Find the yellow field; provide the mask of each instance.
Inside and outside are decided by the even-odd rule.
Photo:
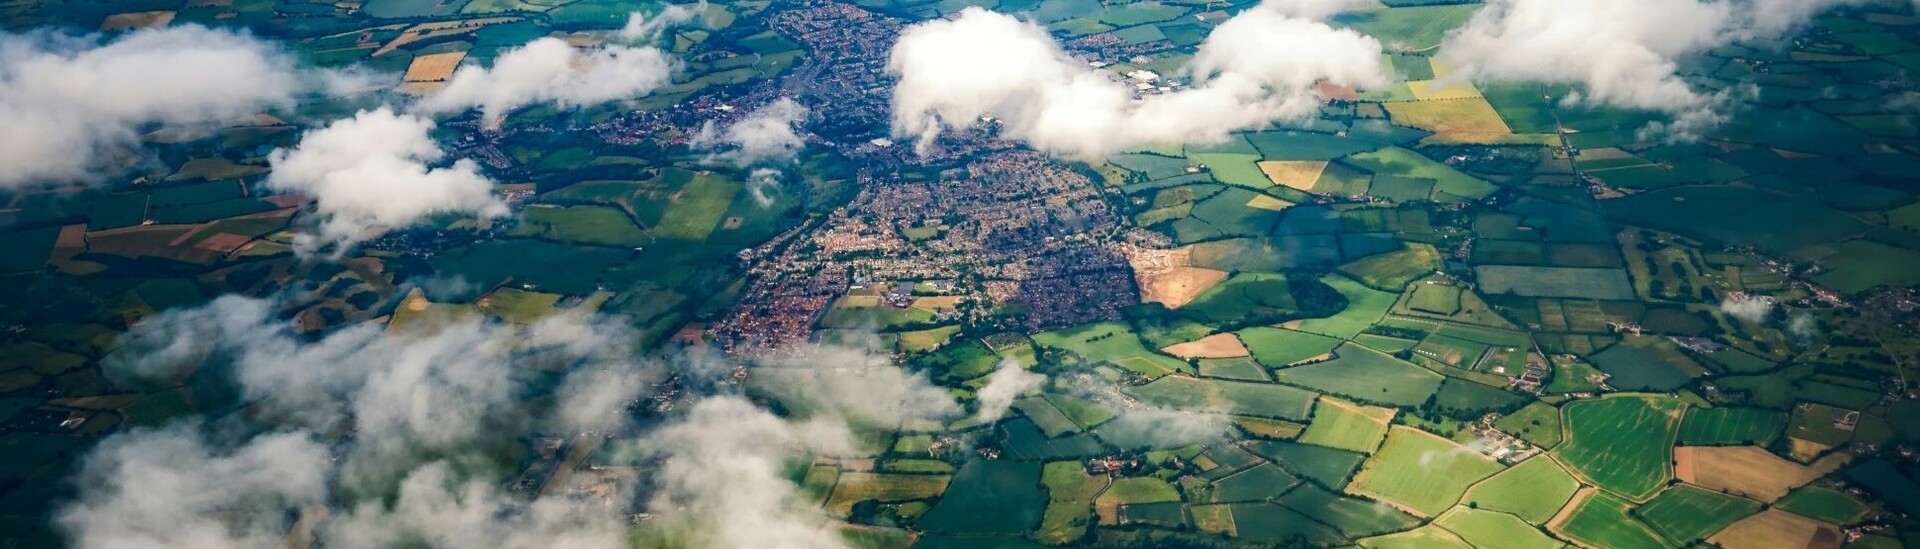
[[[1785,511],[1770,509],[1735,523],[1708,538],[1709,542],[1727,549],[1762,549],[1766,548],[1825,549],[1840,547],[1842,538],[1840,531],[1834,526]]]
[[[1421,129],[1436,134],[1423,141],[1437,143],[1467,143],[1510,144],[1521,143],[1550,144],[1554,136],[1543,134],[1518,135],[1513,133],[1505,122],[1484,98],[1475,97],[1459,99],[1439,99],[1424,101],[1387,103],[1383,105],[1395,124]]]
[[[172,11],[149,11],[114,14],[106,17],[98,29],[102,31],[120,31],[136,29],[164,27],[174,19],[176,12]]]
[[[430,82],[443,81],[451,77],[466,55],[466,51],[457,51],[415,56],[406,72],[404,80],[408,82]]]
[[[1232,333],[1219,333],[1196,340],[1164,347],[1162,351],[1177,357],[1185,359],[1192,358],[1232,358],[1249,356],[1249,352],[1242,342]]]
[[[1512,134],[1511,130],[1486,100],[1470,98],[1388,103],[1382,104],[1395,124],[1425,130],[1452,141],[1473,140],[1493,140]]]
[[[1772,454],[1762,448],[1753,446],[1693,447],[1675,447],[1676,477],[1683,482],[1697,485],[1712,490],[1723,491],[1771,503],[1795,488],[1836,470],[1853,456],[1845,453],[1831,454],[1810,465],[1802,465]]]
[[[1398,410],[1394,408],[1390,408],[1362,405],[1354,403],[1334,397],[1324,396],[1318,401],[1322,404],[1337,407],[1360,414],[1379,423],[1386,424],[1390,423]]]
[[[481,310],[511,322],[530,324],[554,312],[554,307],[563,296],[551,293],[527,291],[511,288],[501,288],[477,301],[475,305]]]
[[[1308,192],[1312,192],[1317,181],[1329,163],[1325,161],[1263,161],[1256,164],[1273,183]]]
[[[1423,101],[1432,100],[1477,99],[1482,97],[1481,93],[1472,84],[1463,81],[1455,82],[1442,82],[1437,80],[1407,81],[1409,89],[1417,99]]]
[[[1262,209],[1272,211],[1280,211],[1293,205],[1293,203],[1266,195],[1258,195],[1247,202],[1245,206],[1252,208]]]
[[[920,297],[915,299],[911,307],[937,313],[941,310],[952,309],[956,308],[962,299],[962,296],[935,296],[931,297]]]
[[[870,499],[885,502],[896,502],[934,497],[944,492],[950,477],[942,475],[887,474],[847,472],[841,474],[825,506],[829,514],[838,517],[847,517],[857,502]]]
[[[1190,510],[1193,516],[1195,527],[1203,532],[1232,536],[1237,534],[1236,526],[1231,513],[1231,506],[1224,504],[1208,505],[1192,506]]]

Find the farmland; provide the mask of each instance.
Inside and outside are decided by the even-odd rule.
[[[1759,502],[1734,496],[1730,496],[1680,483],[1669,488],[1635,511],[1636,515],[1668,539],[1681,543],[1688,543],[1705,537],[1740,519],[1757,512],[1762,508]]]
[[[1373,350],[1347,343],[1334,350],[1335,359],[1328,361],[1282,369],[1273,373],[1276,381],[1341,396],[1364,403],[1378,403],[1391,405],[1410,406],[1423,402],[1437,390],[1442,376]]]
[[[1130,395],[1156,405],[1202,411],[1223,412],[1274,418],[1299,420],[1307,417],[1314,400],[1314,393],[1280,385],[1191,378],[1184,376],[1167,376],[1146,385],[1129,390]]]
[[[1628,514],[1632,504],[1602,491],[1582,498],[1577,496],[1572,509],[1549,525],[1549,529],[1575,541],[1594,547],[1623,548],[1655,548],[1668,547],[1667,542],[1649,526]]]
[[[554,538],[591,546],[1114,547],[1894,547],[1920,539],[1920,399],[1913,390],[1920,340],[1920,18],[1908,2],[1722,2],[1689,26],[1688,2],[1389,0],[1301,8],[1282,0],[709,0],[100,1],[25,0],[4,4],[3,111],[27,115],[0,146],[0,492],[0,547],[111,546],[88,513],[165,501],[164,517],[118,516],[140,545],[470,545]],[[426,128],[418,139],[356,138],[337,164],[297,169],[318,138],[378,109]],[[485,503],[456,521],[412,520],[423,502]],[[1533,62],[1578,68],[1550,75],[1513,66]]]
[[[1647,499],[1672,476],[1672,446],[1685,404],[1667,398],[1650,396],[1624,395],[1617,397],[1572,402],[1563,407],[1564,424],[1569,438],[1553,451],[1571,471],[1601,487],[1632,499]]]
[[[1689,410],[1681,428],[1678,440],[1681,445],[1768,445],[1779,436],[1787,421],[1787,415],[1779,411],[1748,408],[1711,408]]]
[[[1393,410],[1364,407],[1328,397],[1319,400],[1315,405],[1313,419],[1300,438],[1300,442],[1363,453],[1371,453],[1387,435],[1388,421],[1393,416]]]
[[[1390,432],[1384,445],[1356,477],[1349,490],[1372,496],[1425,516],[1435,516],[1455,504],[1470,486],[1503,469],[1498,463],[1446,440],[1411,428],[1397,427]]]
[[[1465,501],[1478,508],[1508,513],[1534,524],[1543,524],[1564,506],[1581,485],[1551,458],[1540,456],[1524,461],[1494,475],[1475,485],[1466,494]]]

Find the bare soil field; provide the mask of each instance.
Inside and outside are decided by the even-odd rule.
[[[1841,545],[1842,536],[1837,527],[1785,511],[1771,509],[1734,523],[1709,538],[1709,542],[1728,549],[1770,549],[1774,548],[1809,549],[1838,549]]]
[[[1176,309],[1189,303],[1203,293],[1227,278],[1228,272],[1190,266],[1191,248],[1164,250],[1131,248],[1121,250],[1129,259],[1130,264],[1133,268],[1143,303],[1160,303],[1170,308]]]
[[[1840,453],[1829,455],[1811,465],[1802,465],[1775,455],[1757,446],[1737,446],[1693,447],[1675,447],[1676,477],[1681,481],[1713,490],[1720,490],[1770,503],[1787,494],[1790,490],[1834,471],[1851,458],[1850,454]]]

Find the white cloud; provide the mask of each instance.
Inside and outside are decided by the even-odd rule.
[[[650,42],[658,39],[666,29],[686,24],[703,13],[707,6],[705,0],[692,4],[681,4],[669,5],[660,12],[651,17],[641,12],[631,12],[627,22],[618,34],[622,39],[632,42]]]
[[[0,32],[0,118],[7,125],[0,138],[0,189],[35,183],[98,180],[106,160],[137,145],[142,125],[199,126],[234,121],[267,110],[289,106],[301,90],[322,88],[329,80],[319,73],[300,74],[297,62],[281,48],[244,33],[188,25],[132,32],[103,43],[99,36],[80,37],[46,32],[19,34]]]
[[[1045,376],[1029,372],[1022,368],[1016,360],[1003,360],[986,385],[977,391],[978,407],[975,418],[982,423],[991,423],[1003,417],[1018,397],[1039,387],[1047,380]]]
[[[757,168],[751,172],[747,182],[747,189],[757,205],[763,208],[771,206],[774,201],[774,197],[769,191],[776,188],[780,185],[783,172],[773,168]]]
[[[1681,114],[1715,110],[1719,103],[1713,95],[1697,90],[1678,75],[1678,59],[1737,41],[1776,38],[1804,24],[1810,17],[1834,6],[1857,2],[1848,0],[1490,0],[1465,25],[1448,36],[1435,56],[1459,68],[1458,76],[1482,80],[1584,84],[1587,100],[1600,104]],[[1715,123],[1718,115],[1694,116],[1666,129],[1684,131]]]
[[[417,539],[432,547],[496,547],[513,549],[588,548],[626,548],[625,525],[612,509],[561,498],[542,498],[528,503],[501,493],[492,482],[465,478],[446,462],[434,462],[410,471],[400,485],[391,504],[375,499],[350,508],[347,514],[327,522],[319,533],[329,546],[354,547],[386,547],[407,546]]]
[[[585,50],[574,48],[561,39],[548,37],[537,39],[500,55],[491,67],[465,66],[456,71],[445,87],[422,100],[420,106],[430,112],[450,112],[479,107],[487,124],[496,125],[513,109],[537,103],[550,103],[569,108],[642,96],[670,84],[674,62],[658,48],[609,45]]]
[[[193,429],[175,427],[157,431],[135,431],[109,438],[87,456],[75,485],[82,488],[77,499],[57,512],[55,522],[69,532],[76,548],[171,547],[231,548],[276,546],[289,527],[288,510],[325,501],[327,449],[310,437],[299,434],[265,435],[234,451],[221,450]]]
[[[276,318],[274,302],[227,295],[202,308],[170,311],[142,320],[111,352],[104,366],[117,378],[175,379],[201,367],[226,367],[249,407],[248,420],[292,428],[295,433],[232,441],[204,441],[195,429],[115,435],[90,459],[79,499],[60,509],[61,526],[85,547],[155,546],[254,547],[275,544],[290,525],[289,510],[328,505],[331,513],[311,529],[322,546],[381,547],[415,543],[440,547],[625,547],[627,523],[620,518],[635,494],[622,487],[609,499],[550,491],[534,500],[502,489],[499,450],[521,443],[538,424],[573,430],[618,429],[627,404],[648,394],[666,364],[632,362],[634,334],[622,323],[569,313],[524,328],[469,319],[436,330],[389,333],[377,325],[359,325],[310,341]],[[637,441],[609,441],[602,451],[638,453],[661,461],[648,472],[658,487],[648,505],[650,531],[670,530],[683,545],[699,547],[843,547],[816,502],[807,501],[786,473],[802,455],[850,456],[861,450],[856,430],[957,418],[961,409],[944,390],[866,350],[816,346],[750,370],[752,376],[769,376],[792,417],[784,419],[736,395],[701,397]],[[723,374],[738,364],[707,364],[673,364],[675,373]],[[556,390],[531,372],[555,372],[573,368]]]
[[[1722,300],[1719,307],[1723,313],[1751,324],[1760,324],[1764,322],[1775,306],[1774,299],[1763,297],[1741,297]]]
[[[796,125],[805,120],[808,109],[789,98],[783,97],[754,111],[742,119],[720,130],[709,120],[692,139],[693,147],[717,150],[705,160],[710,163],[726,162],[742,168],[758,164],[790,162],[806,143],[796,131]]]
[[[273,169],[266,184],[277,191],[312,195],[322,220],[318,235],[303,242],[308,247],[329,244],[349,244],[369,238],[376,229],[407,227],[433,214],[458,212],[489,216],[505,215],[506,206],[492,195],[492,183],[471,160],[462,159],[445,166],[433,166],[445,156],[430,134],[435,124],[427,118],[398,114],[383,107],[338,120],[324,128],[309,131],[294,148],[277,150],[268,158]]]
[[[648,458],[660,458],[657,479],[660,489],[648,506],[657,515],[653,523],[659,528],[689,534],[683,545],[716,549],[738,547],[837,548],[845,546],[833,529],[824,527],[826,518],[816,501],[806,501],[786,473],[802,456],[854,457],[863,452],[854,431],[951,420],[960,416],[960,408],[953,398],[918,374],[910,374],[893,365],[887,356],[855,348],[813,347],[797,350],[793,357],[772,360],[749,370],[750,384],[761,388],[790,412],[785,419],[731,394],[707,397],[691,405],[682,416],[647,435],[633,448]]]
[[[430,332],[386,333],[379,325],[363,323],[309,342],[273,316],[272,302],[227,295],[202,308],[166,312],[138,323],[103,364],[114,377],[173,379],[198,367],[228,367],[252,419],[292,428],[295,432],[215,445],[188,429],[113,436],[92,457],[79,499],[60,511],[61,525],[86,547],[119,547],[154,539],[150,546],[271,546],[286,532],[287,509],[336,501],[344,510],[314,529],[324,543],[346,547],[385,546],[416,538],[437,546],[568,547],[622,547],[625,535],[619,509],[560,493],[532,501],[497,489],[497,448],[519,443],[541,419],[570,430],[620,426],[624,406],[651,389],[649,365],[633,362],[626,342],[634,337],[624,324],[564,315],[522,328],[470,319]],[[550,390],[521,374],[567,367],[579,378],[562,384],[576,388],[590,380],[621,379],[585,394],[577,389]],[[352,436],[331,449],[316,442],[325,432]]]
[[[892,364],[888,356],[854,348],[814,346],[795,350],[790,357],[772,359],[753,371],[753,375],[766,376],[776,380],[768,385],[784,403],[804,411],[811,417],[836,418],[856,426],[893,426],[908,422],[948,420],[960,415],[961,409],[943,389],[930,383],[923,374],[909,373]]]
[[[1042,27],[978,8],[964,9],[956,19],[920,23],[904,32],[892,52],[888,70],[899,78],[892,101],[894,134],[919,136],[922,149],[943,129],[969,126],[982,116],[993,116],[1005,123],[1005,135],[1042,150],[1073,157],[1097,157],[1129,147],[1168,142],[1194,143],[1222,141],[1231,131],[1262,127],[1277,121],[1315,116],[1321,101],[1313,86],[1319,82],[1358,87],[1384,86],[1388,80],[1378,41],[1349,30],[1338,30],[1310,17],[1329,14],[1335,4],[1323,1],[1295,2],[1275,0],[1246,11],[1215,28],[1186,68],[1194,82],[1190,89],[1134,99],[1132,87],[1067,55]]]
[[[1104,434],[1115,440],[1153,440],[1156,446],[1168,446],[1200,444],[1222,440],[1229,432],[1231,424],[1227,417],[1221,414],[1146,407],[1121,408],[1118,415],[1101,428]]]
[[[1786,328],[1786,332],[1800,342],[1809,342],[1817,335],[1818,323],[1811,315],[1805,313],[1793,315]]]
[[[716,548],[753,547],[812,548],[837,548],[845,546],[836,533],[822,526],[825,517],[818,507],[800,499],[797,486],[783,474],[790,461],[809,451],[833,451],[854,445],[844,425],[830,422],[787,422],[739,397],[710,397],[693,405],[681,419],[651,433],[641,446],[662,459],[657,476],[661,485],[650,508],[678,510],[658,520],[676,523],[680,529],[704,535],[687,540],[688,546]]]

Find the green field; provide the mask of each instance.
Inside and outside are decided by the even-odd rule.
[[[508,234],[514,236],[532,237],[570,243],[619,247],[641,247],[651,242],[651,238],[622,211],[610,207],[590,206],[569,207],[530,207],[522,211],[520,221]]]
[[[1508,513],[1534,524],[1543,524],[1562,508],[1580,487],[1579,482],[1546,455],[1530,458],[1499,473],[1474,486],[1466,495],[1465,501],[1479,508]]]
[[[1345,487],[1349,478],[1366,458],[1364,454],[1305,444],[1280,441],[1261,441],[1246,444],[1247,451],[1273,461],[1300,477],[1331,489],[1339,489]]]
[[[1346,496],[1312,485],[1304,485],[1289,491],[1278,500],[1280,504],[1323,523],[1333,526],[1349,537],[1361,537],[1406,529],[1419,523],[1419,519],[1409,514],[1365,500]]]
[[[742,189],[741,185],[723,176],[712,174],[696,174],[677,194],[653,230],[655,236],[662,239],[705,241],[719,225],[737,195]]]
[[[1484,294],[1510,294],[1528,297],[1559,297],[1613,300],[1631,300],[1636,296],[1625,271],[1617,269],[1599,269],[1496,265],[1485,265],[1474,268]]]
[[[1024,532],[1038,525],[1049,500],[1041,485],[1041,463],[976,459],[965,464],[952,478],[949,489],[918,523],[919,527],[931,532],[980,534]]]
[[[1290,509],[1269,503],[1237,503],[1231,505],[1233,518],[1239,538],[1251,542],[1269,544],[1298,541],[1316,545],[1330,545],[1344,539],[1338,531],[1310,519]]]
[[[1501,470],[1502,466],[1493,460],[1445,439],[1407,427],[1399,426],[1391,431],[1381,449],[1355,478],[1351,490],[1388,500],[1418,511],[1425,516],[1436,516],[1456,503],[1469,487]]]
[[[1755,408],[1722,408],[1697,408],[1689,410],[1681,428],[1678,440],[1680,445],[1750,445],[1767,446],[1777,439],[1786,425],[1788,418],[1787,414],[1778,411]]]
[[[1221,282],[1195,298],[1179,310],[1182,315],[1197,321],[1215,325],[1234,327],[1256,324],[1272,324],[1306,316],[1326,316],[1339,310],[1340,305],[1332,290],[1312,279],[1291,279],[1284,275],[1273,273],[1241,273]],[[1301,298],[1307,298],[1308,302],[1303,304]]]
[[[1066,434],[1081,431],[1080,427],[1056,407],[1043,398],[1035,397],[1021,398],[1013,403],[1013,407],[1018,410],[1029,419],[1048,437],[1056,437]]]
[[[1397,291],[1413,281],[1429,275],[1441,266],[1440,254],[1432,245],[1420,243],[1409,243],[1404,249],[1370,256],[1342,265],[1339,270],[1368,286],[1376,289]]]
[[[1820,486],[1806,486],[1794,490],[1774,504],[1775,508],[1823,521],[1845,526],[1854,524],[1861,521],[1872,513],[1873,508],[1853,495],[1837,489]]]
[[[1341,343],[1338,339],[1310,333],[1266,327],[1253,327],[1234,332],[1247,348],[1253,359],[1270,368],[1278,368],[1328,353]]]
[[[1188,371],[1193,369],[1183,361],[1151,351],[1145,347],[1135,333],[1126,324],[1117,322],[1105,322],[1035,334],[1031,337],[1038,346],[1070,350],[1092,363],[1107,362],[1150,377],[1157,377],[1178,371]]]
[[[1437,525],[1427,525],[1413,530],[1359,540],[1359,546],[1366,549],[1472,549],[1476,547],[1450,531]]]
[[[1387,434],[1387,424],[1366,414],[1350,405],[1338,404],[1323,398],[1315,406],[1312,420],[1298,440],[1305,443],[1370,454],[1378,447]]]
[[[1196,378],[1176,375],[1163,377],[1146,385],[1128,388],[1128,394],[1145,402],[1161,406],[1188,410],[1227,413],[1294,420],[1306,420],[1316,395],[1311,392],[1281,385]]]
[[[1604,492],[1596,492],[1585,498],[1559,526],[1558,532],[1570,539],[1581,542],[1589,546],[1613,549],[1659,549],[1671,546],[1649,527],[1629,514],[1630,503]]]
[[[1297,330],[1345,339],[1353,337],[1380,320],[1398,299],[1398,294],[1371,289],[1360,283],[1342,276],[1327,276],[1320,279],[1347,298],[1347,307],[1329,318],[1309,319],[1301,322]]]
[[[1701,539],[1740,519],[1758,512],[1763,505],[1759,502],[1735,496],[1727,495],[1684,484],[1678,484],[1662,492],[1644,505],[1634,510],[1635,515],[1664,535],[1669,540],[1684,544]]]
[[[1622,395],[1611,397],[1570,402],[1562,407],[1568,438],[1553,451],[1569,469],[1600,487],[1629,498],[1643,500],[1650,497],[1672,477],[1672,447],[1685,404],[1668,397],[1644,395]]]
[[[1484,198],[1497,189],[1494,185],[1459,171],[1407,149],[1395,147],[1354,155],[1343,161],[1374,174],[1378,187],[1381,176],[1395,176],[1433,181],[1432,193],[1438,202],[1441,194],[1473,199]]]
[[[1470,5],[1444,5],[1399,7],[1355,12],[1342,15],[1335,21],[1339,24],[1377,38],[1384,44],[1409,51],[1418,51],[1438,45],[1447,32],[1466,22],[1474,12],[1476,6]]]
[[[1362,403],[1376,403],[1395,406],[1415,406],[1423,403],[1436,392],[1443,377],[1425,369],[1371,349],[1351,344],[1343,344],[1333,351],[1337,357],[1333,360],[1278,370],[1274,374],[1277,381],[1341,396]]]
[[[1477,547],[1493,547],[1523,549],[1554,549],[1566,546],[1535,527],[1509,514],[1485,510],[1459,507],[1450,510],[1436,519],[1433,523],[1457,534],[1463,539]]]
[[[1262,463],[1213,481],[1213,487],[1206,495],[1205,501],[1211,503],[1226,503],[1270,500],[1278,497],[1300,482],[1298,477],[1271,463]]]
[[[1461,289],[1453,286],[1430,284],[1415,285],[1408,299],[1406,306],[1416,311],[1446,316],[1450,316],[1459,311],[1461,302]]]
[[[1242,381],[1266,382],[1271,380],[1263,366],[1248,357],[1215,359],[1198,359],[1198,371],[1200,376]]]

